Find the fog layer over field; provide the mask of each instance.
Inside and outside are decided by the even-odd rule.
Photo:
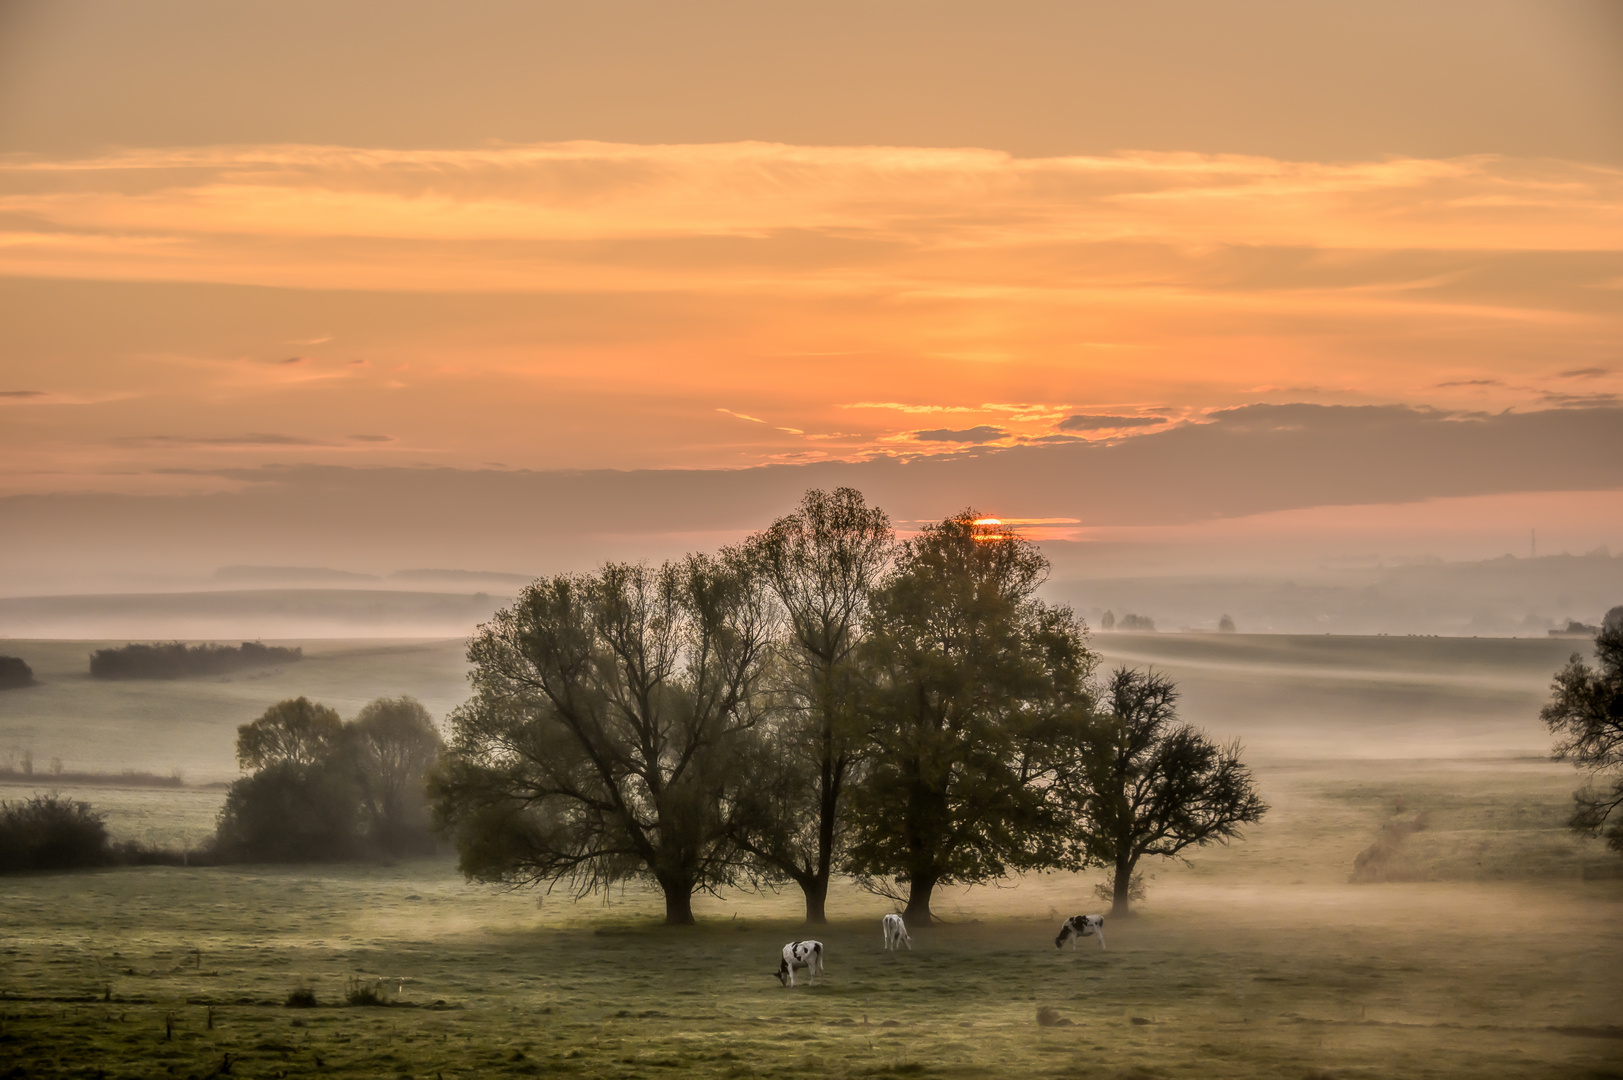
[[[1389,1075],[1532,1077],[1605,1076],[1618,1060],[1616,958],[1623,953],[1623,888],[1617,856],[1565,829],[1575,771],[1547,759],[1548,736],[1536,718],[1551,672],[1583,641],[1122,634],[1094,637],[1104,663],[1150,664],[1180,680],[1184,717],[1244,746],[1271,812],[1231,847],[1194,851],[1192,865],[1154,864],[1137,918],[1107,923],[1109,949],[1055,950],[1052,937],[1062,916],[1105,907],[1092,891],[1102,873],[1032,875],[1001,887],[945,891],[936,908],[949,924],[914,932],[915,951],[883,954],[877,921],[890,905],[841,881],[830,898],[826,974],[817,986],[784,990],[769,973],[783,941],[804,936],[796,895],[736,892],[697,901],[698,928],[663,930],[659,893],[636,885],[574,904],[566,893],[512,892],[464,883],[447,856],[385,866],[150,868],[0,879],[10,949],[0,970],[11,1050],[47,1076],[89,1061],[204,1074],[231,1053],[241,1075],[523,1075],[542,1070],[614,1075],[680,1068],[687,1075],[734,1077],[771,1068],[784,1075],[1258,1076]],[[35,666],[41,685],[0,695],[0,744],[73,769],[183,769],[193,781],[230,777],[234,728],[280,698],[302,692],[351,714],[377,694],[415,693],[440,717],[463,696],[461,642],[303,642],[305,661],[229,680],[104,684],[83,674],[91,642],[0,641]],[[107,811],[114,835],[157,843],[194,843],[211,829],[221,790],[66,788]],[[400,1009],[338,1008],[356,983],[383,988]],[[299,987],[315,993],[317,1009],[281,1007]],[[11,798],[49,784],[0,787]]]

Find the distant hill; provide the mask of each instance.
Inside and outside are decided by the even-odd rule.
[[[388,576],[392,580],[420,583],[475,584],[497,584],[522,587],[529,584],[535,579],[535,575],[488,571],[475,571],[456,569],[409,569],[395,571]]]
[[[216,569],[214,576],[218,581],[247,584],[280,585],[354,582],[379,580],[377,575],[320,567],[300,567],[235,565]]]
[[[511,598],[501,593],[349,589],[290,588],[162,593],[132,593],[0,598],[0,638],[152,639],[213,640],[356,638],[464,638]]]
[[[1573,622],[1596,624],[1607,609],[1623,601],[1623,557],[1599,553],[1522,558],[1509,556],[1472,562],[1440,562],[1349,570],[1326,570],[1285,579],[1261,574],[1228,576],[1185,574],[1158,576],[1092,578],[1080,575],[1077,558],[1059,564],[1046,590],[1053,597],[1071,604],[1096,628],[1106,610],[1133,611],[1151,617],[1160,630],[1217,630],[1225,613],[1241,633],[1438,634],[1458,636],[1544,636]]]

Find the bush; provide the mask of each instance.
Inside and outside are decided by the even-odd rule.
[[[109,843],[104,819],[85,802],[65,799],[53,792],[15,803],[0,801],[0,874],[34,870],[56,870],[107,865],[117,860],[117,854]]]
[[[359,853],[359,788],[352,770],[341,760],[305,765],[287,761],[269,765],[231,785],[216,828],[216,856],[222,861],[255,861],[278,862],[330,861],[356,857]]]
[[[302,659],[302,648],[266,646],[257,642],[245,642],[236,647],[208,643],[190,646],[178,641],[165,644],[131,644],[118,648],[97,650],[90,658],[90,674],[95,677],[114,679],[174,679],[192,676],[219,675],[241,670],[295,662]]]
[[[0,656],[0,689],[5,689],[29,686],[34,683],[33,673],[29,665],[20,658],[5,656]]]
[[[312,989],[304,986],[291,992],[285,1000],[285,1008],[312,1008],[317,1007],[319,1003]]]

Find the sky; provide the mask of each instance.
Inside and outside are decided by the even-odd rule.
[[[590,548],[637,537],[722,538],[766,523],[806,487],[842,478],[885,496],[899,521],[928,521],[971,503],[1059,539],[1233,534],[1277,535],[1284,513],[1320,549],[1354,518],[1373,546],[1413,553],[1433,544],[1439,519],[1481,522],[1447,551],[1496,553],[1538,526],[1580,548],[1623,539],[1623,6],[1606,0],[1321,3],[505,3],[0,0],[0,501],[11,591],[64,581],[66,553],[88,571],[272,560],[377,570],[389,559],[537,570],[552,520]],[[436,540],[381,555],[377,532],[416,513]],[[271,506],[324,507],[294,530],[264,524]],[[459,544],[454,526],[472,519],[501,534]],[[145,524],[189,521],[186,539]]]

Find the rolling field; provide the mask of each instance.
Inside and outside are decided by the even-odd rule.
[[[413,860],[391,866],[151,868],[0,878],[0,1076],[576,1076],[1491,1077],[1623,1077],[1623,886],[1617,858],[1563,828],[1577,774],[1542,757],[1548,738],[1535,719],[1549,676],[1572,642],[1111,635],[1096,641],[1106,658],[1155,663],[1181,681],[1187,718],[1245,741],[1271,814],[1240,843],[1157,868],[1137,918],[1106,921],[1109,948],[1053,949],[1061,917],[1103,907],[1091,894],[1100,874],[1030,876],[1006,887],[947,892],[936,907],[950,925],[914,931],[915,952],[883,954],[878,919],[891,905],[847,886],[831,899],[827,975],[814,986],[783,989],[771,974],[782,942],[804,936],[797,894],[731,893],[699,902],[700,927],[667,931],[658,899],[638,887],[582,902],[465,884],[448,858]],[[289,666],[269,693],[306,692],[350,711],[398,676],[453,702],[461,691],[458,646],[333,644],[323,692]],[[139,751],[154,760],[219,727],[225,764],[198,753],[199,767],[228,772],[230,735],[258,699],[234,684],[144,684]],[[113,832],[158,842],[208,828],[220,790],[68,788],[109,811]],[[54,714],[62,738],[137,739],[134,721],[81,730],[66,705]],[[349,990],[382,986],[386,1008],[347,1005]],[[315,994],[316,1008],[283,1006],[299,988]],[[367,685],[338,701],[346,670]],[[73,686],[84,709],[106,688]],[[165,692],[184,700],[165,714]]]

